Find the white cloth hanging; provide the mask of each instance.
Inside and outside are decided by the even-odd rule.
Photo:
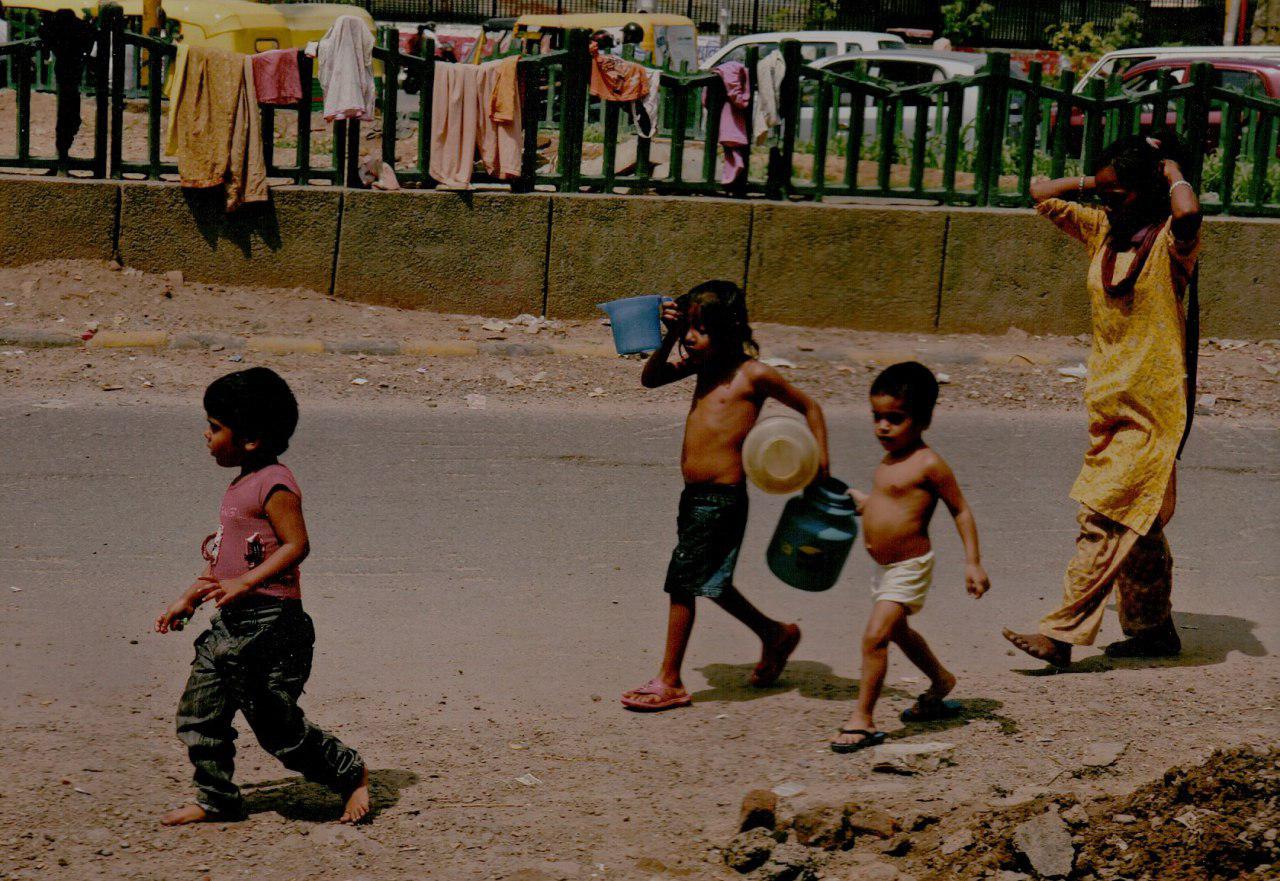
[[[786,63],[780,51],[776,50],[757,62],[757,90],[753,116],[753,127],[754,137],[757,143],[763,143],[768,137],[772,129],[781,122],[779,110],[781,85],[786,72]]]
[[[345,15],[338,18],[319,43],[319,78],[324,95],[324,119],[329,122],[338,119],[374,119],[375,91],[372,68],[373,35],[362,20],[354,16]]]

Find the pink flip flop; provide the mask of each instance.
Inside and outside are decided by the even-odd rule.
[[[690,706],[692,702],[691,696],[684,690],[671,687],[656,677],[640,688],[634,689],[631,693],[642,695],[655,695],[660,699],[654,702],[640,701],[625,696],[620,699],[623,706],[630,710],[642,712],[652,712]]]

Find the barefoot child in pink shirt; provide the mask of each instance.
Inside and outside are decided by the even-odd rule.
[[[800,639],[800,628],[768,618],[742,595],[733,584],[733,574],[748,515],[742,445],[767,399],[773,398],[803,414],[821,449],[819,479],[827,475],[828,459],[825,423],[820,405],[785,380],[777,370],[760,362],[748,321],[744,291],[729,281],[703,283],[662,310],[667,333],[644,367],[641,383],[651,389],[693,376],[697,379],[691,409],[687,417],[681,463],[685,486],[679,505],[678,541],[665,578],[670,607],[666,647],[658,677],[622,695],[623,706],[634,711],[657,711],[690,705],[691,699],[681,680],[681,663],[691,635],[697,597],[707,597],[751,629],[762,642],[762,656],[750,684],[763,688],[776,682]],[[672,363],[670,356],[678,342],[685,356]]]
[[[285,450],[299,418],[296,400],[284,380],[270,369],[258,367],[223,376],[208,387],[203,400],[209,424],[204,437],[217,465],[240,470],[223,497],[218,532],[206,539],[202,550],[209,564],[203,575],[155,620],[156,632],[180,631],[201,603],[212,599],[217,607],[208,629],[196,640],[194,661],[177,712],[177,730],[195,768],[196,803],[168,812],[161,821],[166,825],[243,819],[246,806],[233,780],[236,731],[232,723],[236,712],[241,711],[263,747],[289,768],[340,793],[345,800],[341,821],[358,823],[369,813],[368,773],[358,753],[308,720],[297,703],[310,672],[315,633],[311,619],[302,609],[298,566],[310,551],[300,492],[291,470],[276,460]]]

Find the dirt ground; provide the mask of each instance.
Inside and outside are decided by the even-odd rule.
[[[454,340],[610,344],[610,330],[599,321],[554,323],[535,334],[507,323],[517,316],[458,316],[355,304],[308,291],[241,288],[183,282],[95,261],[59,261],[0,269],[0,329],[40,330],[77,336],[88,329],[165,331],[175,337],[183,334],[311,336],[328,340]],[[988,407],[1006,410],[1079,410],[1083,382],[1058,371],[1082,365],[1088,358],[1087,338],[1038,337],[1015,331],[998,336],[879,333],[761,325],[755,327],[764,358],[783,358],[786,374],[830,405],[860,405],[879,364],[918,357],[947,378],[941,407]],[[643,390],[638,383],[639,360],[577,357],[425,357],[325,354],[261,360],[288,365],[291,378],[305,395],[339,399],[408,398],[436,406],[464,405],[468,395],[485,394],[487,407],[551,402],[597,407],[683,399],[682,389]],[[0,347],[0,387],[22,388],[55,397],[86,390],[129,401],[144,393],[184,393],[203,388],[212,372],[233,368],[245,355],[235,351],[150,351],[70,348],[31,349]],[[1205,340],[1201,346],[1199,388],[1206,412],[1229,419],[1280,418],[1280,349],[1276,341]]]
[[[805,656],[769,691],[746,690],[743,637],[709,613],[694,650],[695,708],[648,719],[623,713],[614,702],[660,626],[653,596],[632,583],[667,545],[666,522],[656,550],[632,538],[607,546],[620,558],[600,564],[594,548],[625,523],[601,497],[644,508],[667,493],[652,466],[652,444],[675,445],[688,388],[642,391],[637,360],[576,357],[263,356],[233,350],[28,349],[0,344],[0,470],[6,501],[23,512],[1,526],[0,638],[0,879],[446,881],[723,881],[744,877],[724,864],[743,794],[755,787],[777,788],[789,813],[813,799],[875,806],[904,830],[887,842],[865,834],[849,850],[815,851],[753,871],[747,881],[1013,881],[1037,877],[1005,846],[1015,826],[1053,801],[1065,816],[1078,802],[1096,824],[1071,826],[1079,855],[1070,881],[1176,881],[1273,878],[1274,772],[1241,754],[1168,779],[1171,765],[1199,766],[1217,749],[1277,744],[1274,571],[1274,464],[1280,409],[1275,342],[1205,341],[1199,391],[1216,396],[1193,449],[1178,549],[1179,616],[1189,650],[1179,661],[1128,664],[1088,655],[1068,675],[1048,676],[993,637],[995,622],[1026,623],[1054,589],[1069,547],[1069,516],[1049,530],[1035,525],[1063,507],[1067,474],[1038,475],[1034,457],[1066,462],[1083,443],[1080,381],[1057,370],[1087,357],[1081,339],[882,334],[759,326],[764,357],[788,358],[787,375],[820,397],[844,444],[865,443],[865,394],[877,361],[916,356],[946,375],[939,424],[971,426],[949,442],[969,451],[992,569],[1009,573],[979,614],[940,598],[929,620],[965,684],[961,717],[933,725],[897,727],[896,716],[923,685],[899,657],[892,661],[884,710],[895,744],[943,743],[950,758],[919,769],[879,769],[876,756],[833,756],[824,743],[857,691],[849,611],[834,597],[772,599],[807,610]],[[348,457],[351,487],[377,483],[395,468],[406,490],[458,506],[450,521],[431,510],[430,529],[458,532],[447,540],[424,534],[412,558],[383,527],[419,515],[416,498],[377,518],[330,503],[334,538],[365,530],[346,557],[307,565],[324,652],[306,700],[374,757],[375,821],[355,830],[334,825],[335,799],[283,770],[244,735],[238,768],[254,813],[248,822],[163,831],[154,816],[189,796],[188,770],[172,732],[173,703],[191,640],[154,640],[141,629],[161,592],[186,571],[186,556],[155,546],[147,531],[185,542],[203,522],[171,489],[199,427],[191,406],[211,377],[254,362],[281,370],[307,405],[309,425]],[[328,339],[491,339],[608,343],[609,329],[596,322],[486,331],[515,316],[443,316],[349,303],[308,292],[198,285],[82,260],[0,269],[0,331],[162,330],[179,333],[308,335]],[[1247,873],[1141,872],[1161,854],[1233,854],[1211,810],[1249,842]],[[585,536],[537,550],[533,538],[545,499],[550,510],[586,510]],[[521,533],[485,545],[483,507],[496,497]],[[481,565],[528,573],[520,606],[482,578]],[[1208,837],[1205,851],[1165,849],[1190,808]],[[430,440],[444,464],[439,474],[398,470]],[[588,590],[598,592],[591,631],[565,624]],[[412,613],[389,618],[374,602],[412,599]],[[105,535],[92,557],[73,538],[90,529]],[[121,461],[156,460],[154,474],[131,474]],[[101,570],[111,588],[109,603],[86,574]],[[351,582],[384,590],[349,598]]]

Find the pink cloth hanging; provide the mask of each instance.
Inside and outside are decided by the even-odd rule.
[[[299,103],[303,98],[298,61],[298,49],[278,49],[259,53],[252,56],[256,97],[259,104],[278,105],[293,105]]]
[[[751,91],[749,74],[745,65],[731,60],[714,69],[720,77],[725,88],[726,100],[721,112],[719,134],[719,141],[724,151],[724,161],[722,166],[721,183],[727,186],[734,183],[747,172],[747,162],[749,139],[747,109],[750,103]]]

